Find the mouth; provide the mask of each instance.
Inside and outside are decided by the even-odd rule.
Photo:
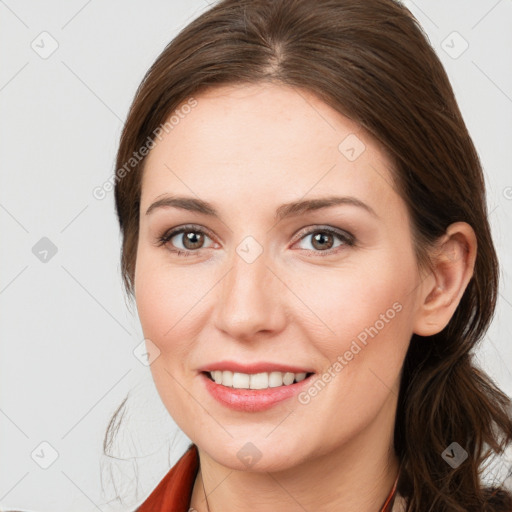
[[[283,372],[275,371],[250,374],[223,370],[214,370],[210,371],[201,371],[199,374],[207,392],[220,404],[229,409],[245,413],[249,412],[254,413],[264,411],[276,406],[280,403],[297,396],[304,389],[311,383],[314,372]]]
[[[229,371],[215,370],[213,371],[205,371],[201,372],[205,377],[219,385],[235,389],[256,390],[265,390],[270,388],[285,387],[302,382],[312,376],[314,372],[282,372],[278,371],[254,373],[253,374]]]

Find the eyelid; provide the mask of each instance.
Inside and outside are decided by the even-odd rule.
[[[208,229],[198,225],[192,224],[186,224],[184,225],[175,227],[165,231],[162,235],[158,236],[155,242],[155,245],[160,246],[167,244],[171,239],[180,234],[187,231],[193,231],[202,233],[209,237],[210,239],[214,240],[215,238]],[[194,251],[188,249],[187,252],[192,253],[199,252],[199,249]],[[183,251],[183,250],[175,248],[178,251]]]
[[[301,250],[321,256],[324,255],[326,256],[336,254],[342,246],[355,246],[356,239],[351,233],[336,227],[328,225],[311,225],[301,229],[297,235],[292,238],[296,239],[292,242],[292,246],[299,242],[306,237],[318,232],[326,232],[340,238],[343,242],[340,246],[323,251],[316,251],[309,249],[303,249]],[[215,238],[208,229],[198,225],[192,224],[187,224],[169,229],[156,239],[155,245],[160,246],[165,245],[174,237],[187,231],[195,231],[203,234],[214,240]],[[198,254],[201,249],[207,249],[212,247],[204,247],[195,250],[174,248],[169,250],[174,253],[181,255],[185,254],[186,256]]]
[[[317,232],[327,232],[338,236],[343,239],[345,239],[352,244],[354,244],[356,239],[352,234],[344,230],[328,225],[311,225],[300,230],[296,237],[296,239],[293,244],[301,240],[306,236],[310,235]],[[320,252],[329,252],[327,251],[317,251]]]

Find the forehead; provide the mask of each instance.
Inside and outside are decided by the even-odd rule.
[[[210,198],[221,193],[233,199],[244,195],[248,198],[273,196],[284,200],[286,195],[292,200],[305,194],[310,195],[349,191],[372,200],[392,200],[394,195],[389,160],[378,144],[356,123],[333,109],[309,91],[276,84],[250,84],[218,87],[196,96],[197,105],[180,116],[168,133],[164,133],[146,158],[142,186],[142,204],[163,193],[193,193]]]

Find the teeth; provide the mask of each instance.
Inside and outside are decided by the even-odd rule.
[[[233,373],[232,383],[232,387],[234,388],[238,388],[247,389],[250,387],[250,375],[241,373],[234,372],[236,373]]]
[[[224,386],[232,387],[233,385],[233,373],[229,371],[223,371],[222,373],[221,371],[222,379],[221,385],[222,384],[226,385]]]
[[[293,383],[294,379],[294,374],[289,372],[288,372],[284,374],[283,379],[283,384],[285,385],[289,385]]]
[[[267,373],[257,373],[259,374],[254,374],[250,375],[250,380],[249,385],[250,389],[265,389],[269,387],[269,374]]]
[[[271,372],[269,375],[269,387],[275,387],[282,386],[283,384],[283,374],[280,372],[275,371],[277,372]]]
[[[285,385],[290,385],[296,382],[300,382],[306,378],[307,373],[280,372],[276,371],[268,373],[247,374],[236,372],[215,370],[215,371],[209,372],[213,380],[218,384],[239,389],[266,389],[270,387],[277,387]]]

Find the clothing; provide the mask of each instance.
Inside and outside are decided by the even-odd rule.
[[[199,468],[199,454],[196,446],[192,443],[185,453],[171,469],[150,495],[135,512],[188,512],[194,484]],[[380,512],[399,512],[404,505],[403,501],[396,492],[397,478]]]

